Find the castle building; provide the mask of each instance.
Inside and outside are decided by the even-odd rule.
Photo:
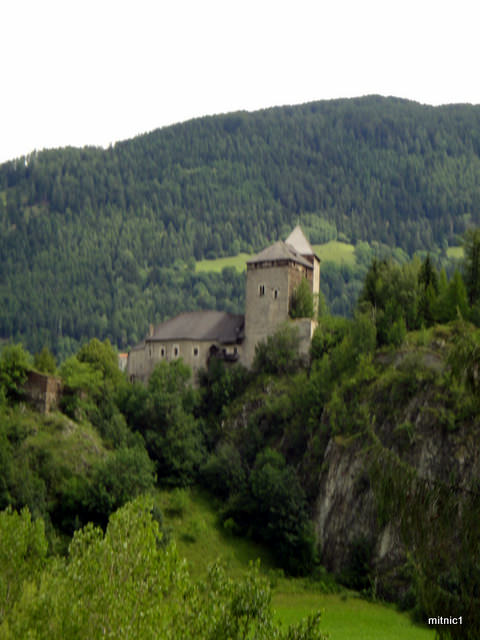
[[[192,368],[194,376],[202,368],[206,367],[211,357],[219,358],[228,363],[239,362],[250,368],[254,359],[256,345],[273,334],[286,322],[294,323],[298,330],[300,341],[300,352],[307,356],[316,322],[310,318],[291,319],[290,315],[293,295],[302,280],[306,279],[314,296],[314,300],[318,299],[320,280],[320,261],[298,225],[285,241],[277,241],[247,261],[246,286],[246,307],[244,316],[217,311],[197,311],[183,313],[150,329],[149,333],[143,341],[128,353],[127,374],[131,380],[147,381],[157,363],[163,360],[169,362],[180,358]]]

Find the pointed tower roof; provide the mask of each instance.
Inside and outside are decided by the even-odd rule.
[[[299,225],[297,225],[287,238],[285,242],[286,244],[291,246],[298,253],[303,256],[311,256],[315,254],[310,244]]]

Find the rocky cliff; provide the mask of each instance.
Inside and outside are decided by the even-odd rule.
[[[324,453],[313,512],[314,525],[323,563],[354,586],[368,588],[378,596],[407,604],[409,596],[415,591],[425,609],[429,602],[453,611],[474,608],[479,572],[478,480],[480,476],[480,424],[475,398],[451,373],[445,356],[425,351],[392,356],[375,378],[355,397],[355,406],[344,406],[349,414],[349,433],[332,433]],[[356,422],[357,429],[350,428]]]

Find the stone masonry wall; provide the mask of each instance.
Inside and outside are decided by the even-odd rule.
[[[23,386],[23,391],[28,402],[32,404],[37,410],[43,413],[48,413],[52,410],[57,409],[63,393],[63,384],[60,378],[46,374],[39,373],[34,371],[29,371],[27,379]]]

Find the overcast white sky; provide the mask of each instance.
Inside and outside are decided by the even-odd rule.
[[[162,126],[203,115],[373,93],[403,97],[434,105],[461,102],[480,103],[479,58],[479,25],[480,5],[474,0],[362,0],[241,0],[114,0],[3,0],[0,9],[0,162],[44,147],[105,145]]]

